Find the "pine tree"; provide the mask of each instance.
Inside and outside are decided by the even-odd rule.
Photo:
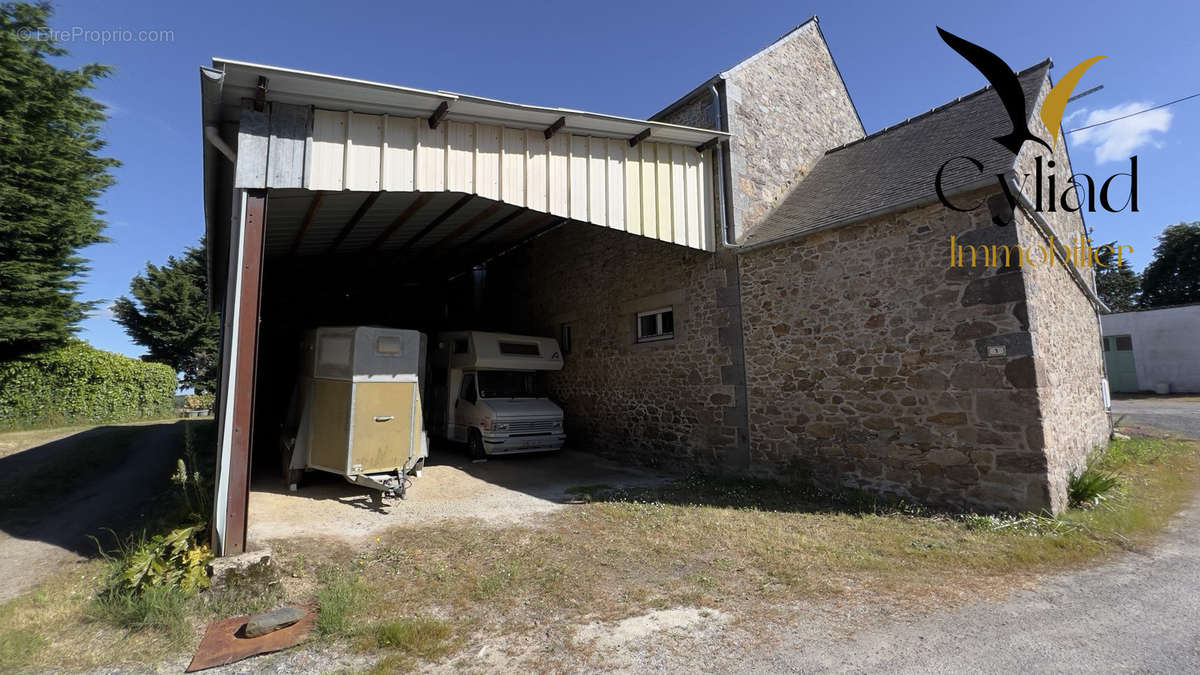
[[[1167,226],[1159,237],[1159,242],[1155,249],[1154,257],[1143,273],[1141,307],[1159,307],[1200,302],[1200,221]]]
[[[118,162],[97,155],[104,145],[99,136],[99,124],[106,118],[103,106],[82,93],[111,70],[94,63],[75,70],[57,69],[47,58],[66,54],[44,31],[51,12],[48,4],[2,3],[0,7],[0,361],[46,349],[65,342],[94,304],[78,300],[80,277],[87,271],[86,261],[78,255],[79,249],[105,240],[96,198],[114,181],[108,171]]]
[[[1097,248],[1098,263],[1096,267],[1096,282],[1098,295],[1110,309],[1116,312],[1133,310],[1137,307],[1140,290],[1141,279],[1132,269],[1127,260],[1122,257],[1119,261],[1116,252],[1117,243],[1114,242]]]
[[[217,372],[218,319],[216,314],[208,311],[206,248],[203,238],[198,246],[187,248],[179,258],[171,256],[162,267],[148,263],[144,272],[134,277],[130,284],[133,298],[121,297],[112,305],[116,320],[121,323],[132,340],[148,349],[147,361],[166,363],[182,374],[181,386],[194,387],[199,394],[215,392]]]

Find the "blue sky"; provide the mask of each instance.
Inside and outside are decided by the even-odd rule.
[[[93,93],[110,107],[107,154],[124,162],[103,201],[111,242],[85,250],[93,266],[83,295],[108,302],[127,291],[129,279],[149,261],[158,263],[196,241],[203,231],[198,66],[217,56],[433,89],[444,89],[535,104],[576,108],[636,117],[648,116],[712,75],[740,61],[815,13],[869,133],[985,85],[983,77],[937,38],[936,25],[995,51],[1017,70],[1051,56],[1056,80],[1085,57],[1108,56],[1086,74],[1076,91],[1102,83],[1105,89],[1068,106],[1066,128],[1200,92],[1200,45],[1195,36],[1200,6],[1194,3],[1057,3],[737,2],[469,3],[266,2],[252,3],[100,2],[76,0],[56,3],[53,29],[170,31],[169,40],[102,43],[81,35],[64,43],[71,53],[61,65],[97,61],[117,68]],[[1087,214],[1097,242],[1116,240],[1134,246],[1132,261],[1139,270],[1150,258],[1157,233],[1167,224],[1200,219],[1200,195],[1195,160],[1200,144],[1200,98],[1091,133],[1068,137],[1075,170],[1102,177],[1127,169],[1129,153],[1139,155],[1139,213]],[[82,336],[98,347],[135,355],[141,352],[103,310],[84,323]]]

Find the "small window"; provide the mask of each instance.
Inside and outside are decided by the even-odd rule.
[[[454,340],[453,353],[458,354],[465,354],[469,351],[467,338],[459,338]]]
[[[1116,351],[1132,351],[1132,341],[1131,336],[1116,336],[1115,341],[1115,347]]]
[[[637,342],[645,342],[669,339],[673,338],[674,328],[673,309],[669,307],[640,313],[637,315],[636,328]]]
[[[501,354],[510,355],[535,356],[540,356],[540,351],[538,343],[499,342],[499,350]]]
[[[377,338],[376,349],[377,354],[386,355],[403,355],[403,342],[401,338],[385,336]]]
[[[474,374],[469,374],[464,376],[460,391],[460,398],[472,404],[476,402],[477,398],[477,394],[475,384],[475,378]]]
[[[572,347],[572,324],[568,323],[564,323],[560,325],[560,346],[562,354],[570,354]]]

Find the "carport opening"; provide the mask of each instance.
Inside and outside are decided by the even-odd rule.
[[[253,465],[252,484],[256,489],[278,490],[284,485],[280,440],[297,381],[304,333],[316,327],[373,325],[421,331],[434,343],[437,333],[456,330],[488,331],[535,335],[523,268],[529,242],[557,227],[596,227],[475,196],[452,193],[371,193],[351,192],[325,193],[291,189],[269,191],[267,200],[252,448]],[[315,484],[350,495],[364,492],[336,475],[307,471],[300,491]],[[463,448],[439,442],[431,447],[429,464],[466,458]]]

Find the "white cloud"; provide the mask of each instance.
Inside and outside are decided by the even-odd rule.
[[[110,320],[115,320],[115,314],[112,303],[108,303],[91,310],[87,313],[88,318],[95,319]]]
[[[1154,134],[1168,132],[1173,114],[1165,108],[1147,112],[1100,126],[1082,130],[1071,134],[1071,140],[1084,146],[1093,145],[1096,163],[1123,161],[1145,146],[1162,147]],[[1134,101],[1103,109],[1091,110],[1077,125],[1083,127],[1127,115],[1152,107],[1152,102]]]

